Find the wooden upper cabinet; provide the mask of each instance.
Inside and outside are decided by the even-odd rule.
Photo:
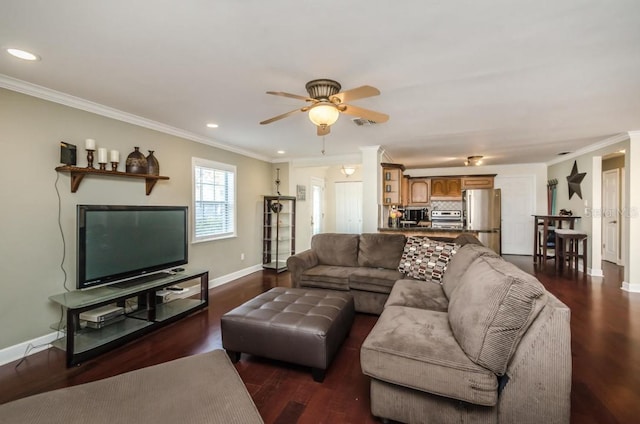
[[[447,180],[447,195],[451,197],[461,197],[462,193],[461,183],[461,179],[459,178],[451,178]]]
[[[389,164],[383,164],[382,169],[382,205],[402,205],[402,186],[404,177],[403,174],[403,167],[399,165]]]
[[[425,178],[413,178],[409,180],[409,195],[408,204],[417,206],[426,205],[430,204],[430,180]]]
[[[402,205],[405,205],[410,202],[410,186],[409,177],[404,175],[403,174],[401,181],[401,196],[400,200]]]
[[[494,188],[494,176],[490,175],[485,176],[462,177],[461,181],[462,189],[475,189]]]
[[[462,187],[460,178],[431,178],[431,200],[439,200],[460,199]]]

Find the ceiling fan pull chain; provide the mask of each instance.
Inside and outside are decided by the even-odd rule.
[[[323,134],[322,139],[322,148],[321,152],[324,157],[325,153],[325,137]]]

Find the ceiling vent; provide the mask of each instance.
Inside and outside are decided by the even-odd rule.
[[[355,125],[360,127],[363,126],[370,126],[378,124],[374,121],[366,119],[360,118],[353,118],[352,120],[355,124]]]

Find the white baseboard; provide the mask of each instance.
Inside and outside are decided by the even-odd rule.
[[[227,283],[234,280],[245,276],[258,271],[262,270],[262,264],[257,264],[250,267],[216,278],[209,281],[209,287],[210,289]]]
[[[62,336],[60,332],[53,332],[0,350],[0,366],[19,359],[26,356],[48,349],[53,341]],[[262,270],[262,264],[257,264],[250,267],[210,280],[209,281],[209,288],[211,288],[222,285],[234,280],[245,276],[257,271]]]
[[[594,277],[602,277],[604,276],[603,271],[602,269],[587,268],[587,274]]]
[[[623,280],[622,284],[621,289],[628,292],[639,293],[640,293],[640,284],[638,283],[629,283]]]
[[[56,332],[47,334],[0,350],[0,366],[17,360],[23,357],[48,349],[53,341],[62,336],[62,333]]]

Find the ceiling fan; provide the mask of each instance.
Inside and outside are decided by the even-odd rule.
[[[309,118],[317,127],[317,136],[329,135],[331,125],[336,122],[341,112],[377,123],[383,123],[390,119],[388,115],[378,112],[346,104],[345,102],[378,95],[380,91],[374,87],[366,85],[342,92],[340,83],[329,79],[317,79],[308,82],[305,87],[309,95],[308,97],[282,92],[267,91],[268,94],[303,100],[309,104],[294,110],[260,122],[263,125],[274,122],[299,112],[309,112]]]

